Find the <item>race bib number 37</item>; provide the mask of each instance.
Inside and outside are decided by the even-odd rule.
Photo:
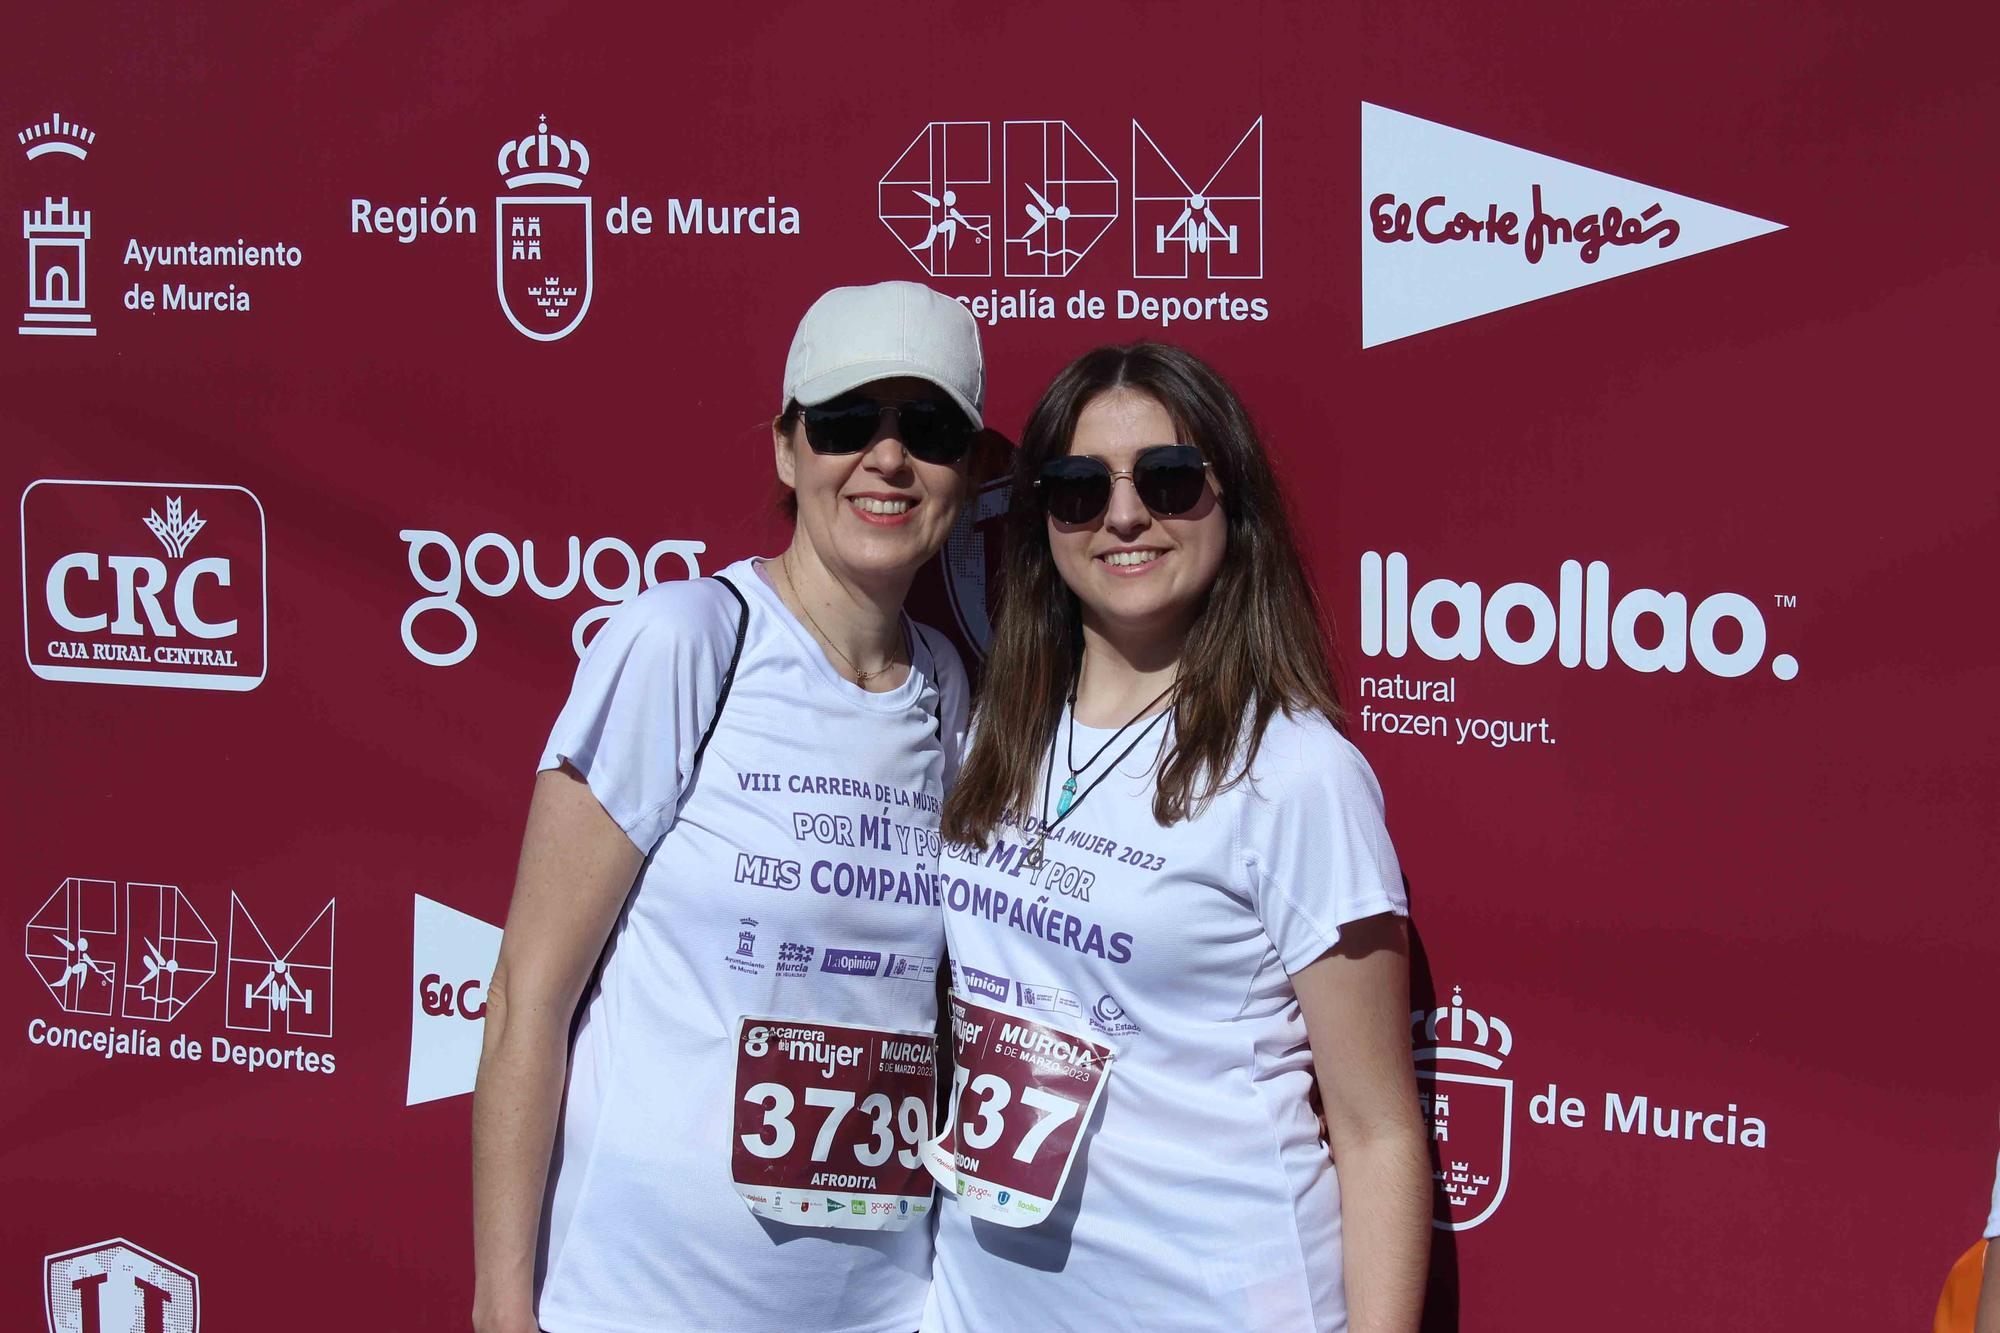
[[[974,1216],[1012,1227],[1030,1227],[1046,1219],[1059,1196],[1108,1075],[1114,1048],[1091,1038],[953,995],[951,1000],[956,1067],[946,1123],[941,1134],[926,1146],[925,1160],[933,1175]]]
[[[895,1231],[928,1216],[934,1191],[921,1159],[936,1085],[936,1046],[932,1034],[746,1016],[740,1020],[737,1039],[734,1117],[731,1129],[731,1174],[737,1192],[754,1214],[797,1226]]]

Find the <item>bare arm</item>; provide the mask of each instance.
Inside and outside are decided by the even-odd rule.
[[[1314,1058],[1333,1156],[1339,1170],[1345,1278],[1350,1327],[1353,1333],[1414,1333],[1420,1321],[1430,1244],[1430,1167],[1419,1111],[1408,1032],[1409,966],[1406,926],[1400,917],[1385,913],[1343,926],[1339,945],[1293,976]]]
[[[472,1326],[480,1333],[529,1333],[536,1328],[533,1285],[539,1226],[563,1091],[569,1029],[578,1001],[641,863],[642,856],[577,775],[566,768],[538,774],[500,955],[487,994],[483,1046],[473,1107],[473,1170],[475,1297]]]

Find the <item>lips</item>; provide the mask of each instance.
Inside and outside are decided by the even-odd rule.
[[[862,521],[876,526],[893,526],[908,522],[920,502],[914,497],[895,494],[862,494],[844,496],[851,512]]]
[[[1128,548],[1103,553],[1095,557],[1096,562],[1114,574],[1131,575],[1145,572],[1155,566],[1167,551],[1157,548]]]

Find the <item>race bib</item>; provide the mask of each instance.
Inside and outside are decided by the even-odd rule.
[[[944,1130],[926,1145],[924,1159],[932,1175],[974,1216],[1011,1227],[1030,1227],[1046,1219],[1060,1196],[1085,1129],[1108,1078],[1114,1047],[1067,1030],[983,1005],[953,993],[951,1000],[956,1068]]]
[[[936,1089],[936,1038],[931,1034],[746,1016],[740,1020],[736,1044],[735,1106],[731,1131],[731,1174],[736,1191],[754,1214],[800,1227],[897,1230],[928,1216],[934,1192],[922,1156]]]

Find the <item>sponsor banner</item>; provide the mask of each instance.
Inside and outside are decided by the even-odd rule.
[[[738,1025],[731,1167],[736,1192],[755,1215],[796,1227],[900,1231],[914,1223],[927,1225],[934,1189],[921,1159],[936,1090],[936,1038],[926,1033],[745,1016]]]

